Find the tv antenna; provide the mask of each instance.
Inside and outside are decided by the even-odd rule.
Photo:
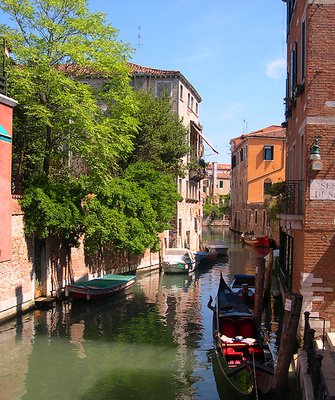
[[[137,36],[138,40],[137,44],[138,54],[138,62],[140,62],[140,49],[142,45],[141,40],[141,27],[139,24],[138,29],[138,34]]]
[[[246,119],[243,119],[243,133],[247,133],[248,127],[248,123]]]

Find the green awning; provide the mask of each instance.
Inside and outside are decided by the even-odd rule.
[[[11,142],[12,140],[12,138],[0,123],[0,141]]]

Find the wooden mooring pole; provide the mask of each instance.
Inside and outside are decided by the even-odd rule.
[[[273,261],[273,250],[271,247],[268,256],[264,259],[266,259],[265,265],[266,265],[265,271],[266,269],[265,276],[265,284],[264,295],[264,299],[267,300],[270,298],[271,288],[272,277]]]
[[[257,258],[256,259],[256,274],[255,291],[254,314],[255,317],[259,324],[261,323],[263,307],[264,284],[265,266],[265,261],[264,257],[259,257]]]
[[[301,309],[303,296],[296,293],[287,293],[284,308],[285,309],[283,326],[277,360],[277,364],[273,379],[272,387],[276,399],[281,399],[285,398],[284,391],[288,376],[289,368],[294,352]]]

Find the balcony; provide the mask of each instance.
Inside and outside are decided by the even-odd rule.
[[[189,165],[189,179],[196,182],[200,182],[202,180],[206,177],[206,166],[205,162],[201,157],[199,160],[191,162]]]
[[[280,191],[280,195],[278,197],[278,217],[280,221],[280,227],[288,229],[302,229],[303,225],[303,181],[285,181]]]

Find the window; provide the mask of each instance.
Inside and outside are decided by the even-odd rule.
[[[272,183],[273,182],[269,179],[265,179],[264,182],[264,195],[268,194],[270,189],[271,189]]]
[[[256,210],[255,209],[254,220],[255,226],[258,222],[258,211]]]
[[[196,106],[195,111],[196,115],[198,115],[199,107],[199,105],[196,101]]]
[[[180,99],[183,100],[183,85],[180,85]]]
[[[297,60],[298,46],[296,41],[294,47],[294,48],[291,52],[291,69],[290,73],[291,79],[291,88],[290,86],[291,91],[290,93],[291,97],[294,97],[297,84],[297,69],[298,71],[297,64]]]
[[[221,190],[224,186],[224,182],[225,181],[221,180],[219,182],[219,188],[221,188]]]
[[[289,33],[289,27],[290,23],[294,10],[294,8],[296,0],[287,0],[287,29]]]
[[[187,102],[188,107],[190,107],[191,101],[191,97],[189,92],[188,94],[188,104]]]
[[[232,169],[236,167],[236,155],[232,155],[231,161]]]
[[[265,210],[263,210],[263,226],[265,229],[266,225],[266,219],[267,215]]]
[[[269,160],[269,161],[273,160],[274,156],[274,146],[272,145],[265,145],[264,148],[264,160]]]
[[[305,79],[306,69],[306,63],[305,65],[306,57],[306,23],[304,20],[301,25],[301,79],[303,83]]]
[[[195,98],[191,97],[191,109],[193,110],[194,99]]]
[[[241,148],[240,153],[240,162],[243,162],[244,158],[244,155],[243,148]]]
[[[155,92],[156,96],[161,97],[162,97],[165,95],[171,96],[172,88],[172,83],[168,81],[157,81],[155,84]]]
[[[182,219],[179,219],[178,228],[178,235],[181,236],[182,234]]]

